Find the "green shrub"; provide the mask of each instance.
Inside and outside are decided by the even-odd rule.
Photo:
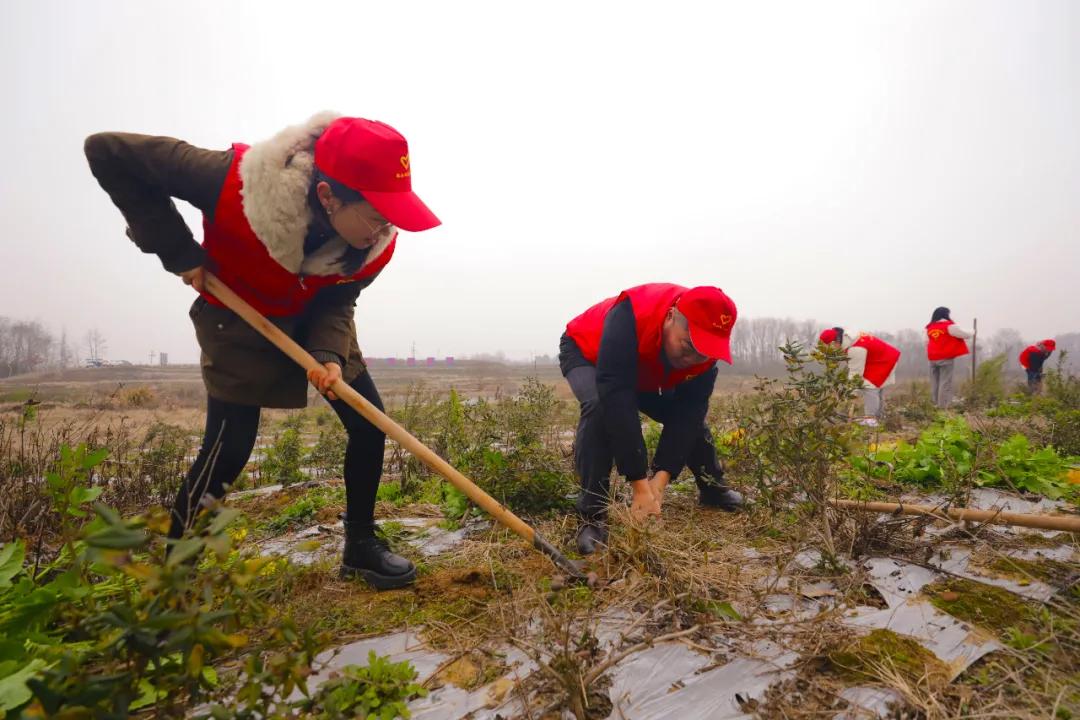
[[[755,480],[762,498],[773,511],[779,511],[800,490],[808,496],[807,510],[816,522],[807,526],[819,528],[827,555],[835,555],[828,501],[835,493],[836,469],[845,457],[858,431],[846,418],[862,380],[848,375],[845,353],[829,346],[820,346],[809,354],[798,343],[789,343],[782,348],[788,376],[783,380],[763,379],[757,384],[754,402],[745,419],[745,436],[739,438],[738,451],[745,456],[740,464]]]
[[[192,445],[191,433],[186,428],[163,422],[156,422],[147,431],[143,439],[141,451],[138,457],[139,464],[137,475],[144,480],[153,488],[158,499],[163,502],[170,493],[175,492],[176,485],[187,469],[187,457]]]
[[[1050,434],[1050,443],[1060,454],[1072,456],[1080,456],[1080,410],[1074,409],[1064,409],[1056,412],[1052,417],[1052,424]]]
[[[419,386],[410,387],[401,406],[391,410],[391,415],[408,430],[499,501],[519,511],[542,512],[570,507],[568,496],[576,490],[576,483],[569,460],[559,449],[558,435],[563,428],[560,402],[555,398],[554,389],[530,377],[516,396],[464,403],[454,390],[444,399],[428,394]],[[402,502],[437,501],[453,514],[467,507],[467,502],[447,490],[429,491],[432,472],[396,444],[388,461],[389,469],[399,476]]]
[[[315,655],[328,641],[297,630],[289,618],[276,618],[273,631],[250,641],[245,630],[269,622],[269,612],[256,587],[268,560],[242,558],[232,551],[228,529],[236,511],[207,511],[199,517],[194,534],[168,543],[172,550],[167,556],[157,536],[169,527],[167,511],[127,519],[96,501],[101,489],[90,484],[91,475],[105,458],[105,451],[62,447],[54,468],[46,476],[45,491],[56,515],[60,549],[55,557],[27,562],[25,544],[17,540],[0,546],[0,673],[0,714],[58,717],[126,718],[141,708],[153,706],[159,716],[183,717],[203,702],[229,697],[236,716],[269,717],[273,705],[285,706],[294,687],[303,687]],[[254,658],[277,657],[272,666],[257,674],[243,671],[227,686],[212,668],[212,662],[233,657],[242,649]]]
[[[303,481],[307,479],[301,470],[301,461],[304,455],[304,448],[301,437],[297,429],[290,427],[278,435],[273,444],[267,450],[265,459],[262,464],[262,472],[265,479],[275,483],[280,483],[285,486]]]
[[[898,387],[896,391],[890,394],[886,410],[887,419],[891,417],[898,417],[909,422],[924,423],[931,421],[936,417],[938,410],[932,400],[929,383],[922,381],[912,381],[906,386]]]
[[[344,460],[348,437],[342,425],[338,423],[320,430],[317,442],[308,453],[306,459],[307,465],[315,470],[317,476],[339,473],[343,471]]]
[[[1044,382],[1045,397],[1055,403],[1058,408],[1068,410],[1080,410],[1080,377],[1069,372],[1066,365],[1067,352],[1062,351],[1059,356],[1055,367],[1045,373]]]
[[[992,407],[1002,402],[1007,395],[1004,370],[1008,358],[1003,354],[982,362],[977,367],[974,380],[964,383],[961,393],[965,399],[966,406],[972,409]]]
[[[530,377],[517,396],[499,399],[496,403],[479,402],[465,408],[467,435],[464,446],[451,462],[498,500],[517,510],[541,512],[568,508],[568,496],[574,492],[577,485],[566,458],[558,450],[556,439],[559,428],[557,421],[559,407],[552,388]]]
[[[393,662],[370,651],[367,666],[350,665],[343,668],[340,675],[324,683],[302,708],[310,713],[309,717],[319,720],[340,720],[359,717],[374,720],[392,720],[399,717],[410,718],[411,714],[406,704],[410,699],[427,696],[427,691],[415,682],[418,673],[409,661]]]

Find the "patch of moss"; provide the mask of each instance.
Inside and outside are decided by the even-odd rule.
[[[923,592],[935,607],[960,620],[984,627],[999,633],[1023,621],[1031,615],[1031,609],[1025,601],[1007,590],[993,586],[961,578],[950,578],[925,586]]]
[[[999,556],[986,566],[997,573],[1024,581],[1030,579],[1040,580],[1064,592],[1065,596],[1074,602],[1080,600],[1080,582],[1077,582],[1080,571],[1075,564],[1049,559],[1032,560]]]
[[[828,654],[828,659],[833,670],[846,679],[858,682],[870,680],[886,680],[890,674],[897,673],[909,682],[916,683],[926,678],[945,681],[948,677],[948,669],[936,656],[913,639],[886,629],[877,629],[864,636],[859,637]]]

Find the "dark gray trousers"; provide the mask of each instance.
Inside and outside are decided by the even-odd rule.
[[[614,460],[611,440],[608,436],[596,385],[596,370],[594,366],[580,366],[568,371],[566,378],[580,406],[580,416],[574,443],[575,468],[581,485],[576,511],[585,519],[604,519],[610,499],[610,476]],[[718,460],[712,434],[707,425],[703,425],[687,457],[686,464],[693,474],[699,489],[709,483],[724,485],[724,472]],[[638,410],[663,425],[672,413],[673,395],[660,395],[656,393],[638,393]]]

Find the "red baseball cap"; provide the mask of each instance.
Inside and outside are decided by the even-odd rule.
[[[1054,339],[1047,339],[1041,342],[1047,349],[1052,351],[1056,350],[1056,343]]]
[[[827,345],[836,341],[838,334],[835,328],[829,328],[822,331],[819,336],[819,342]]]
[[[676,300],[676,307],[688,320],[690,339],[695,349],[701,354],[714,359],[719,359],[731,365],[730,340],[731,332],[737,317],[737,311],[734,302],[719,288],[707,286],[699,286],[686,291]]]
[[[327,176],[362,194],[390,223],[406,231],[417,232],[438,226],[442,223],[411,189],[411,165],[407,142],[399,132],[385,123],[359,118],[342,117],[333,121],[316,141],[314,156],[316,166]]]

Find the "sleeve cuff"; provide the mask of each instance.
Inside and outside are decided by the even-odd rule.
[[[341,367],[344,367],[344,358],[340,355],[334,352],[325,350],[311,350],[310,353],[317,361],[324,364],[332,362],[337,364]]]
[[[659,471],[664,471],[668,473],[673,482],[681,473],[686,464],[684,463],[665,462],[658,464],[654,463],[650,469],[653,474]]]
[[[177,274],[204,265],[206,254],[204,248],[193,240],[189,238],[180,251],[169,255],[159,255],[164,268],[171,273]]]

